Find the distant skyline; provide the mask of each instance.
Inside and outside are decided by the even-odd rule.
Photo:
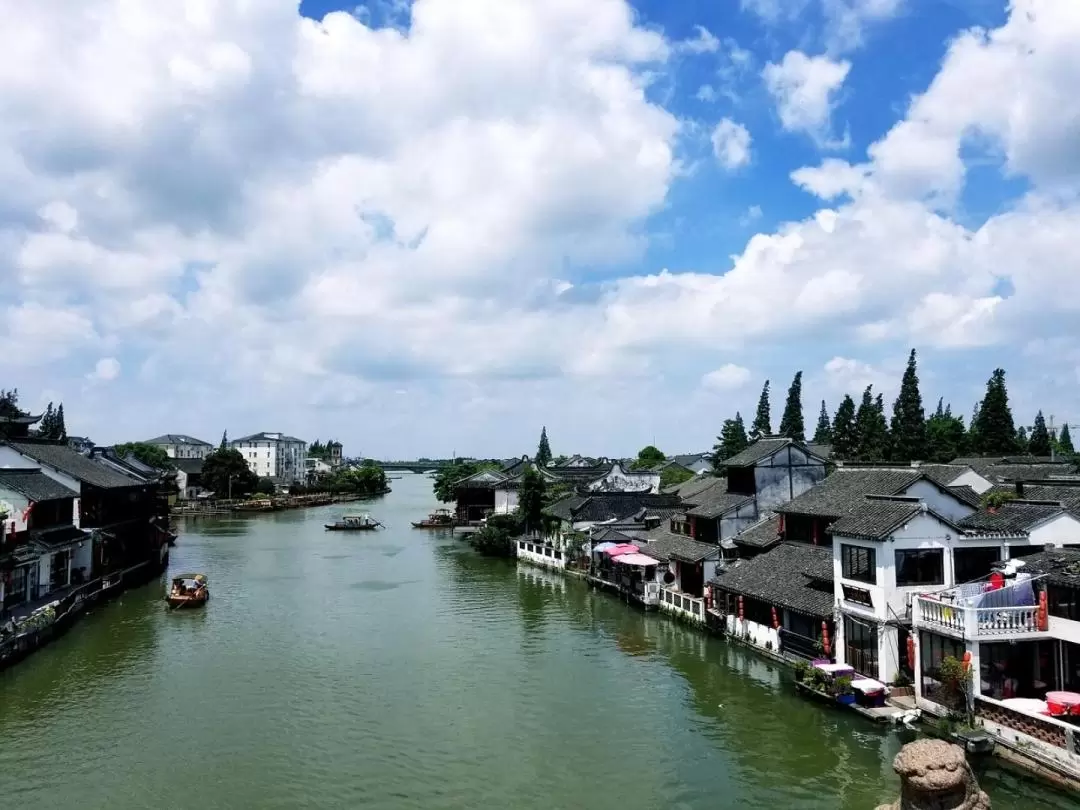
[[[1080,97],[1080,4],[1040,0],[710,0],[578,0],[377,0],[360,6],[316,0],[200,0],[144,6],[119,0],[42,1],[19,6],[0,34],[9,69],[0,74],[0,272],[6,296],[0,327],[0,388],[18,388],[28,410],[63,401],[69,432],[109,444],[182,431],[215,444],[224,429],[238,436],[264,430],[344,442],[346,454],[393,458],[532,454],[545,424],[555,453],[623,456],[653,442],[668,454],[706,450],[737,409],[750,421],[763,381],[770,378],[776,424],[793,374],[802,369],[805,424],[871,383],[892,405],[910,348],[917,348],[925,407],[943,397],[967,421],[994,367],[1005,368],[1016,422],[1030,426],[1039,408],[1057,423],[1080,421]]]

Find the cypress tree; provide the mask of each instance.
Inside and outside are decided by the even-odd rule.
[[[888,447],[888,434],[881,394],[874,399],[871,385],[865,389],[855,418],[857,442],[857,460],[868,462],[878,462],[885,460]]]
[[[978,449],[981,454],[1006,456],[1016,451],[1016,429],[1009,403],[1004,370],[999,368],[994,370],[987,384],[986,392],[980,407],[975,427],[978,439]]]
[[[542,467],[546,467],[552,459],[552,454],[546,430],[546,426],[542,426],[542,430],[535,461],[538,466]]]
[[[1028,444],[1028,452],[1034,456],[1049,456],[1051,453],[1051,440],[1042,411],[1041,410],[1037,413]]]
[[[894,403],[891,427],[891,458],[895,461],[925,460],[927,455],[927,437],[925,413],[920,392],[916,361],[916,351],[912,348],[902,381],[898,397]]]
[[[1068,457],[1075,455],[1075,450],[1072,442],[1068,424],[1063,425],[1057,441],[1057,451],[1061,454]]]
[[[967,434],[962,418],[953,416],[949,405],[943,408],[942,400],[939,400],[937,409],[927,423],[927,440],[928,446],[927,459],[936,463],[945,463],[965,454],[967,447]]]
[[[55,415],[55,438],[58,440],[66,443],[68,438],[66,428],[63,403],[61,403],[58,408]]]
[[[219,452],[223,452],[228,449],[227,430],[223,432],[221,441],[219,447]]]
[[[742,416],[738,411],[735,418],[725,420],[722,427],[722,431],[714,448],[713,459],[714,471],[719,472],[723,461],[736,455],[746,448],[749,444]]]
[[[38,437],[45,439],[49,439],[53,438],[55,416],[52,402],[50,401],[41,419],[38,423],[37,430]]]
[[[779,428],[779,434],[800,442],[805,442],[805,429],[801,398],[801,389],[802,371],[797,371],[788,392],[785,408]]]
[[[858,437],[856,421],[856,410],[854,402],[850,395],[845,395],[834,417],[832,428],[832,457],[839,460],[850,460],[855,458],[858,451]]]
[[[832,435],[832,428],[827,410],[825,401],[822,399],[821,407],[814,435],[812,441],[816,444],[831,445],[833,440]]]
[[[1029,451],[1029,440],[1026,427],[1020,426],[1017,431],[1016,438],[1016,449],[1018,453],[1027,454]]]
[[[749,433],[749,439],[751,442],[756,441],[764,436],[772,434],[770,410],[769,388],[771,383],[766,379],[759,399],[756,414]]]

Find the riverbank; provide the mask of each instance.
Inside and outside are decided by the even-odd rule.
[[[190,501],[182,502],[170,509],[170,517],[196,517],[237,513],[258,513],[319,507],[339,503],[366,501],[389,494],[389,487],[386,492],[370,496],[317,494],[240,500]]]

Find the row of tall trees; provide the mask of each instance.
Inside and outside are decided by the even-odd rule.
[[[857,405],[852,395],[845,395],[832,418],[823,400],[811,443],[832,445],[833,459],[904,463],[915,460],[945,462],[962,455],[1006,456],[1019,455],[1049,456],[1052,451],[1071,458],[1075,452],[1067,424],[1056,438],[1052,435],[1040,410],[1030,431],[1015,424],[1009,401],[1004,369],[995,369],[968,425],[940,398],[933,414],[927,417],[920,389],[916,351],[912,348],[897,397],[888,416],[882,394],[866,386]],[[765,380],[753,422],[748,432],[740,413],[724,422],[713,451],[715,465],[733,456],[760,437],[772,434],[770,407],[770,381]],[[806,442],[802,402],[802,372],[798,371],[790,385],[777,435]]]

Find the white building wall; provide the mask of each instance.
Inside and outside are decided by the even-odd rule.
[[[953,486],[969,486],[977,493],[981,495],[993,487],[993,483],[977,473],[973,470],[967,470],[957,477],[951,484]]]
[[[0,445],[0,468],[39,469],[48,477],[67,487],[77,493],[81,493],[81,482],[64,473],[19,453],[9,446]],[[75,527],[81,527],[80,518],[80,498],[76,497],[73,501],[73,509],[72,522]]]
[[[497,489],[494,492],[495,497],[494,514],[510,514],[518,508],[519,502],[517,490]]]
[[[975,512],[975,508],[944,492],[931,482],[926,480],[918,480],[904,491],[903,495],[909,497],[916,497],[926,504],[930,509],[955,522],[960,520]]]

